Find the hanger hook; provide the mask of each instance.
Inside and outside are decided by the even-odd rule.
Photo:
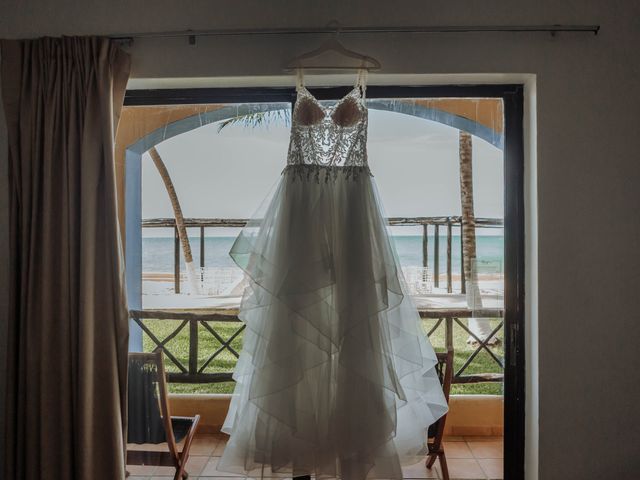
[[[342,28],[342,25],[338,21],[334,19],[327,23],[326,26],[327,28],[335,30],[333,31],[333,35],[336,39],[337,38],[341,32]]]

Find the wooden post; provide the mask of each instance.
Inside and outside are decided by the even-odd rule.
[[[422,263],[424,268],[427,269],[428,267],[428,224],[424,224],[423,226],[422,245]]]
[[[189,374],[198,374],[198,324],[199,323],[197,319],[190,319],[189,322]]]
[[[447,292],[452,294],[452,224],[450,218],[447,222]]]
[[[201,281],[205,280],[204,279],[205,256],[205,227],[201,225],[200,230],[200,259],[201,277]]]
[[[465,255],[463,237],[464,233],[463,232],[463,223],[461,219],[460,226],[460,256],[461,262],[460,266],[461,280],[461,293],[464,294],[466,293],[465,264]]]
[[[174,290],[176,294],[180,294],[180,238],[178,228],[174,226]]]
[[[434,242],[434,287],[439,287],[439,279],[440,275],[439,268],[439,256],[440,258],[439,249],[439,225],[435,223]]]

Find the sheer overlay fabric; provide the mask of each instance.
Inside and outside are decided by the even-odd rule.
[[[246,324],[243,349],[233,376],[237,384],[223,430],[231,436],[217,469],[254,476],[304,475],[351,480],[370,478],[401,479],[401,466],[424,459],[427,428],[448,410],[434,367],[437,358],[422,329],[418,313],[406,289],[395,251],[388,235],[380,200],[367,164],[366,147],[367,110],[364,101],[364,82],[360,78],[354,89],[332,107],[324,108],[300,83],[294,112],[288,162],[279,184],[237,238],[230,253],[250,280],[242,301],[240,317]]]

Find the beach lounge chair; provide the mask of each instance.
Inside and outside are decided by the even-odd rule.
[[[174,480],[180,480],[188,477],[185,467],[189,457],[189,452],[200,417],[179,417],[171,416],[168,397],[162,349],[158,348],[152,353],[129,353],[128,408],[128,444],[156,444],[167,443],[168,451],[162,451],[157,448],[150,450],[127,449],[127,465],[155,465],[172,466],[176,469]],[[184,438],[184,443],[180,451],[179,444]]]

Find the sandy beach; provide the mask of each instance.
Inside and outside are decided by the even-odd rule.
[[[196,295],[189,294],[189,286],[185,274],[181,274],[181,294],[174,294],[174,274],[163,272],[144,272],[142,280],[142,306],[146,309],[176,309],[239,308],[244,288],[243,274],[241,270],[228,267],[218,268],[205,269],[203,288],[204,294]],[[452,274],[452,283],[453,293],[447,293],[446,284],[446,273],[440,275],[439,288],[434,287],[432,279],[428,277],[429,281],[417,285],[407,279],[407,285],[417,308],[467,308],[466,296],[460,293],[460,274]],[[504,287],[502,274],[479,274],[479,284],[484,308],[503,308],[503,297]],[[405,271],[405,277],[411,277]]]

